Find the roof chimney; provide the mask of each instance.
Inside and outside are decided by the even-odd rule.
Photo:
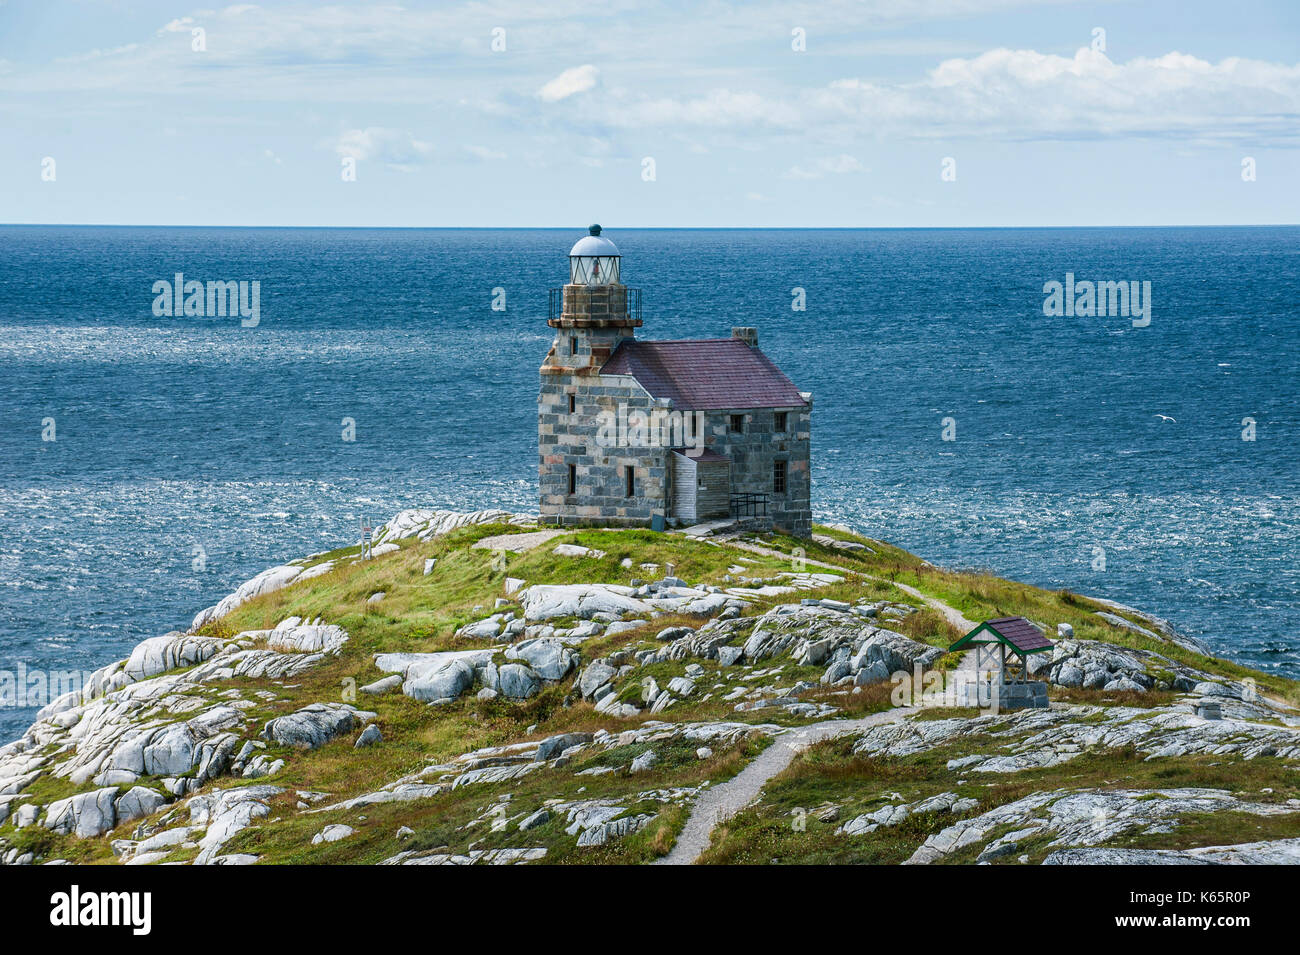
[[[731,330],[731,338],[743,341],[752,347],[758,347],[758,333],[756,328],[752,327],[733,327]]]

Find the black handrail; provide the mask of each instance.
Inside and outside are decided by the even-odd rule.
[[[767,516],[768,495],[764,493],[732,493],[730,497],[730,508],[732,517],[751,516]]]
[[[642,321],[642,288],[626,288],[626,313],[629,318],[638,321]],[[563,310],[563,287],[549,288],[548,303],[548,321],[553,321],[561,317]]]

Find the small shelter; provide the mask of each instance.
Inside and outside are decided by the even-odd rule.
[[[1006,617],[985,621],[949,647],[949,652],[974,649],[976,665],[975,699],[966,698],[967,705],[993,705],[1008,709],[1035,707],[1044,708],[1048,705],[1046,683],[1029,679],[1028,656],[1052,650],[1054,645],[1033,623],[1023,617]],[[961,692],[968,695],[971,691],[964,686]]]

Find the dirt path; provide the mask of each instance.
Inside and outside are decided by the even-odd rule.
[[[686,824],[671,852],[654,864],[681,865],[694,863],[709,845],[713,828],[747,806],[759,797],[765,783],[788,766],[797,753],[813,743],[839,735],[899,720],[914,710],[902,707],[854,720],[830,720],[794,729],[780,737],[741,772],[730,780],[708,789],[696,800]],[[952,624],[964,632],[977,626],[955,608],[910,586],[867,574],[862,574],[871,579],[889,583],[941,613]],[[789,558],[782,552],[744,542],[732,540],[726,542],[729,546],[770,557]],[[815,559],[805,559],[807,564],[844,573],[849,568]],[[973,654],[964,654],[958,669],[974,669]]]
[[[654,865],[686,865],[694,863],[709,845],[714,827],[723,822],[758,798],[765,783],[788,766],[797,753],[818,741],[901,719],[914,709],[901,707],[854,720],[830,720],[792,729],[776,738],[775,742],[731,779],[705,790],[695,802],[686,824],[669,855],[657,860]]]
[[[804,558],[804,563],[843,573],[856,573],[863,577],[892,585],[907,594],[920,600],[928,606],[940,612],[953,625],[965,631],[973,629],[977,624],[964,617],[957,609],[936,598],[927,595],[912,586],[831,563],[810,558]],[[736,540],[727,540],[726,545],[735,548],[770,557],[789,559],[791,556],[780,551]]]

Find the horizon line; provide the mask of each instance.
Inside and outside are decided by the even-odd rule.
[[[1300,226],[1300,222],[1278,223],[1174,223],[1139,225],[1123,224],[1088,225],[1033,225],[853,226],[613,226],[613,230],[634,231],[964,231],[1106,229],[1167,229],[1294,228]],[[579,225],[520,226],[472,226],[320,225],[230,225],[167,223],[60,223],[0,222],[0,228],[19,228],[222,229],[268,230],[285,229],[322,230],[459,231],[563,231],[587,228]]]

